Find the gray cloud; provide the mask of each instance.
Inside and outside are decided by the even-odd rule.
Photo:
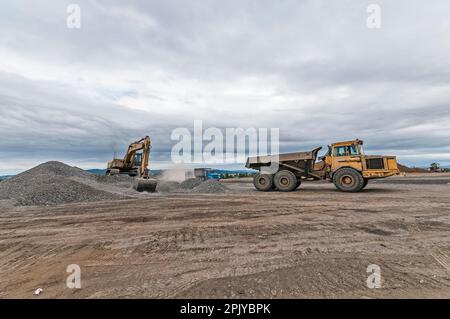
[[[41,1],[38,7],[32,1],[20,0],[0,3],[0,110],[0,171],[20,170],[44,160],[58,159],[82,166],[102,165],[116,150],[120,152],[132,140],[149,132],[154,140],[153,159],[158,162],[168,161],[171,147],[170,132],[177,127],[191,128],[195,119],[204,120],[204,126],[231,127],[280,127],[281,149],[288,151],[320,145],[342,139],[363,138],[369,151],[396,154],[407,164],[425,165],[432,161],[450,164],[450,24],[448,17],[449,1],[378,1],[382,9],[382,29],[372,31],[366,27],[366,7],[371,2],[346,0],[334,1],[196,1],[188,4],[184,1],[78,1],[82,11],[82,29],[76,30],[66,29],[66,1]]]

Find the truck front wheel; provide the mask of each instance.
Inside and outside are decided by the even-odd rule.
[[[269,191],[273,189],[273,175],[265,174],[261,174],[259,173],[254,177],[253,181],[255,188],[260,191]]]
[[[364,179],[360,173],[354,169],[350,168],[342,168],[337,171],[333,176],[333,182],[336,188],[341,191],[346,192],[359,192],[364,186]]]
[[[276,187],[279,191],[287,192],[295,190],[299,185],[298,182],[297,178],[294,173],[288,170],[281,170],[275,174],[274,181],[274,183]]]

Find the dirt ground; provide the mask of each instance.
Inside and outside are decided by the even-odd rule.
[[[93,203],[73,204],[45,207],[16,207],[3,203],[0,209],[0,297],[41,298],[212,298],[450,298],[450,182],[408,182],[405,178],[402,183],[392,182],[372,183],[361,193],[351,194],[337,192],[331,183],[304,183],[297,191],[290,193],[271,192],[267,193],[256,192],[249,182],[229,181],[225,184],[233,190],[225,194],[150,194],[147,198]],[[66,288],[67,267],[70,263],[81,266],[81,289]],[[381,270],[381,289],[367,288],[367,266],[377,264]],[[436,177],[429,175],[411,178],[429,180]],[[37,297],[32,294],[38,288],[43,288],[43,293]]]

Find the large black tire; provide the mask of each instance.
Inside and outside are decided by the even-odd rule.
[[[359,192],[363,187],[364,183],[364,179],[360,173],[354,169],[350,168],[342,168],[333,174],[333,182],[336,188],[341,191],[346,192]]]
[[[253,182],[256,189],[260,191],[269,191],[273,189],[273,175],[268,174],[264,174],[258,173],[258,174],[254,176]]]
[[[277,172],[274,177],[274,183],[276,187],[279,191],[288,192],[295,190],[299,185],[298,182],[297,178],[294,173],[288,170],[282,170],[278,172]]]
[[[368,185],[369,179],[365,178],[364,181],[362,189],[363,189]]]

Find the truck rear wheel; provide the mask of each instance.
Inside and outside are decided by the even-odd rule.
[[[260,191],[268,191],[272,190],[273,186],[273,175],[267,174],[262,174],[258,173],[254,178],[253,181],[255,188]]]
[[[274,181],[274,183],[276,187],[279,191],[287,192],[295,190],[299,185],[298,182],[297,178],[294,173],[288,170],[281,170],[275,174]]]
[[[363,187],[364,183],[364,179],[360,173],[354,169],[350,168],[342,168],[337,171],[333,176],[333,181],[336,188],[341,191],[346,192],[356,192],[360,191]]]

